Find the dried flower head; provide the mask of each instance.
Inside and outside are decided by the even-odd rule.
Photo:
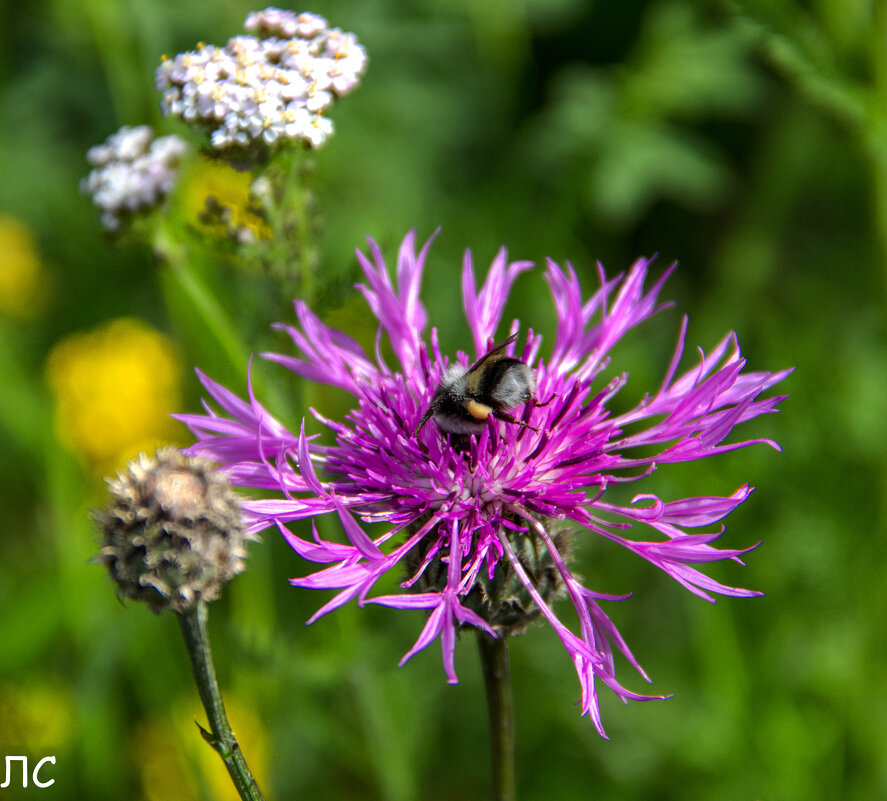
[[[93,202],[101,211],[101,222],[108,231],[118,233],[133,214],[148,211],[157,205],[172,191],[177,179],[179,162],[187,151],[187,142],[174,135],[155,138],[149,126],[124,126],[103,143],[90,149],[86,157],[95,167],[81,183],[81,191],[92,196]]]
[[[248,14],[245,29],[256,34],[235,36],[223,47],[201,44],[196,49],[163,61],[156,74],[157,88],[163,91],[162,111],[208,132],[214,149],[239,157],[248,152],[263,152],[280,141],[290,140],[318,148],[333,131],[332,122],[324,115],[335,99],[356,87],[367,64],[366,53],[354,35],[329,26],[319,15],[270,8]]]
[[[222,586],[245,569],[246,541],[256,537],[244,530],[238,499],[224,476],[207,460],[187,456],[173,448],[163,448],[153,457],[142,454],[108,483],[111,498],[107,508],[95,514],[104,534],[100,557],[118,586],[118,595],[144,602],[156,613],[168,608],[183,613],[199,600],[212,601],[219,597]]]
[[[686,321],[661,386],[626,413],[613,414],[607,405],[628,380],[624,373],[602,381],[613,345],[629,330],[661,308],[656,300],[670,269],[649,290],[644,288],[649,262],[640,259],[623,278],[608,279],[600,272],[601,289],[585,300],[576,273],[548,261],[546,274],[557,316],[557,334],[548,359],[539,358],[541,340],[530,329],[500,352],[534,370],[535,396],[505,416],[491,413],[479,434],[446,434],[437,420],[417,430],[443,378],[468,369],[472,359],[460,352],[454,362],[442,355],[434,328],[428,345],[422,337],[428,318],[418,295],[429,242],[417,255],[411,233],[400,248],[394,285],[379,248],[370,241],[371,259],[357,252],[368,283],[359,287],[398,359],[394,369],[383,362],[380,346],[373,361],[352,338],[323,324],[302,302],[295,303],[299,326],[279,326],[291,336],[301,356],[265,355],[305,378],[341,388],[354,396],[356,406],[339,422],[312,410],[314,417],[333,432],[336,443],[324,446],[304,433],[290,433],[251,394],[246,402],[203,375],[204,385],[225,414],[180,415],[199,440],[189,451],[225,463],[233,484],[280,492],[280,498],[244,502],[248,531],[275,526],[300,557],[327,567],[291,583],[299,587],[340,590],[311,620],[352,600],[429,613],[425,627],[403,662],[439,637],[448,681],[455,682],[454,651],[457,629],[471,625],[492,635],[521,629],[532,616],[541,616],[554,628],[576,669],[582,688],[582,708],[603,736],[595,680],[600,680],[624,700],[651,698],[626,689],[616,680],[614,649],[647,678],[600,602],[627,599],[585,588],[566,563],[569,538],[591,533],[642,557],[700,597],[713,601],[711,593],[749,597],[760,593],[721,584],[696,569],[699,564],[740,557],[744,550],[714,548],[721,531],[695,532],[724,518],[751,494],[746,484],[727,497],[702,496],[666,501],[647,492],[625,505],[612,496],[613,485],[640,480],[662,465],[705,458],[764,440],[725,443],[734,426],[774,409],[781,398],[758,398],[789,372],[748,372],[732,332],[684,374],[676,372],[683,349]],[[490,351],[513,280],[531,264],[508,263],[503,248],[478,292],[470,253],[466,253],[462,278],[464,306],[477,360]],[[348,542],[303,539],[285,527],[288,522],[331,513],[339,517]],[[406,569],[401,593],[370,596],[376,582],[392,568]],[[579,619],[578,632],[560,621],[550,601],[559,594],[567,595]],[[389,529],[373,539],[355,519],[385,524]],[[467,393],[458,399],[473,417],[484,417]]]

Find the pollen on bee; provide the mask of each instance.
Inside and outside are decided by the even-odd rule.
[[[468,399],[463,404],[465,408],[472,417],[478,420],[486,420],[492,412],[492,407],[472,399]]]

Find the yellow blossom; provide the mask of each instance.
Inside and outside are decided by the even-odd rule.
[[[104,472],[124,463],[142,451],[152,450],[161,444],[174,443],[181,436],[182,428],[168,416],[181,407],[181,364],[172,341],[141,321],[122,317],[88,332],[73,334],[57,344],[49,355],[46,373],[55,398],[55,427],[60,440],[77,452],[90,466]]]
[[[4,753],[48,753],[56,749],[67,748],[73,737],[73,715],[69,688],[52,681],[27,681],[14,684],[0,684],[0,719],[4,723],[0,728],[0,749]]]
[[[251,172],[238,172],[223,162],[203,160],[189,171],[185,177],[184,197],[189,221],[195,226],[218,236],[227,236],[231,231],[246,230],[256,239],[271,239],[271,232],[267,224],[251,210],[250,187],[252,176]],[[214,198],[218,204],[228,210],[231,216],[227,228],[220,222],[208,223],[201,219],[209,198]]]
[[[170,723],[157,718],[142,721],[133,728],[130,746],[131,757],[140,774],[144,801],[197,801],[199,797],[197,784],[188,760],[183,760],[177,744],[170,734]],[[198,736],[196,727],[191,723],[190,737]],[[214,754],[208,744],[203,743],[204,747]]]
[[[39,257],[34,239],[28,227],[21,221],[13,217],[0,215],[0,313],[21,319],[29,319],[38,315],[46,308],[49,290],[45,269]]]

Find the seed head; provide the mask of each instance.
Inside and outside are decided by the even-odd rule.
[[[212,601],[219,597],[222,585],[245,569],[246,541],[255,537],[247,534],[242,524],[240,505],[226,478],[208,460],[186,456],[174,448],[163,448],[153,457],[142,454],[109,481],[110,501],[106,509],[97,512],[96,518],[102,528],[103,542],[99,558],[107,567],[118,588],[118,596],[143,601],[157,614],[167,607],[183,613],[199,600]]]

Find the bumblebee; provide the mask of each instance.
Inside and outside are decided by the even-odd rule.
[[[466,437],[482,432],[490,417],[530,427],[507,413],[533,398],[537,389],[534,371],[522,361],[502,354],[502,350],[518,338],[517,332],[500,344],[494,347],[467,369],[458,364],[450,366],[436,390],[429,407],[420,420],[414,432],[416,436],[428,420],[433,417],[442,432]]]

